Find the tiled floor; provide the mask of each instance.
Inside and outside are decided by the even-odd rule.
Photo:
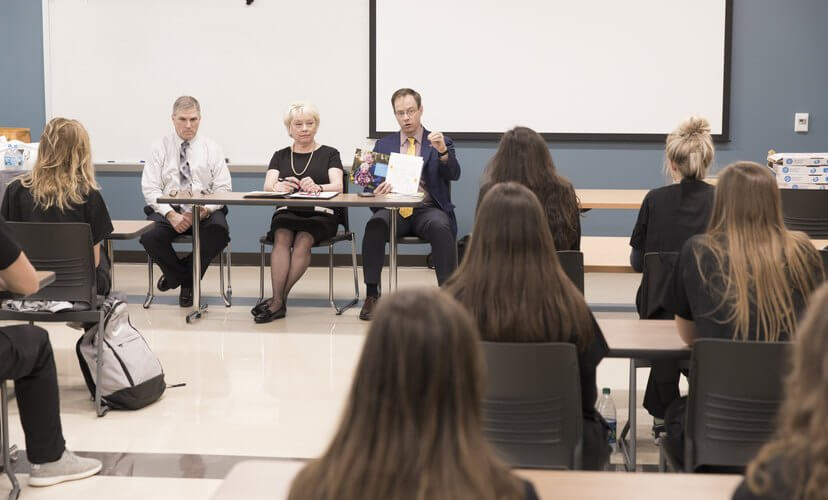
[[[218,277],[212,267],[202,286],[210,309],[206,317],[194,324],[185,324],[185,310],[178,307],[176,292],[159,293],[150,310],[141,307],[146,287],[145,265],[118,265],[115,288],[128,294],[132,322],[144,334],[164,366],[167,383],[186,383],[185,387],[169,389],[159,402],[137,412],[110,412],[105,418],[97,418],[80,373],[73,347],[79,332],[61,325],[47,325],[55,349],[58,368],[64,431],[70,449],[104,454],[108,476],[37,490],[25,489],[23,499],[94,499],[111,497],[114,491],[121,500],[145,498],[207,499],[216,487],[232,457],[308,458],[320,454],[334,430],[368,326],[357,318],[358,306],[337,317],[327,305],[327,269],[313,268],[297,286],[289,302],[286,319],[263,325],[254,324],[248,311],[258,295],[258,269],[246,267],[233,268],[233,307],[225,308],[216,296]],[[588,274],[585,283],[589,303],[630,304],[638,284],[638,275]],[[599,366],[598,385],[612,388],[620,426],[626,421],[628,361],[608,359]],[[652,421],[639,407],[639,463],[656,464],[657,451],[648,432]],[[401,268],[400,287],[436,285],[432,270]],[[11,407],[11,442],[24,443],[15,405]],[[337,269],[338,290],[347,294],[350,270]],[[9,490],[6,478],[0,479],[0,499]],[[639,389],[646,383],[646,370],[639,370]],[[630,315],[630,312],[598,312],[597,315]],[[617,453],[612,462],[621,462]]]

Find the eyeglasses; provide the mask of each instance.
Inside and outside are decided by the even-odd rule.
[[[403,118],[407,116],[411,117],[416,115],[420,110],[418,109],[410,108],[412,109],[404,110],[399,110],[395,111],[395,115],[400,118]]]

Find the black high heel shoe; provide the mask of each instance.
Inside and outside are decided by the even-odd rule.
[[[262,312],[254,316],[255,323],[267,323],[271,322],[276,319],[280,319],[286,317],[286,304],[287,303],[283,302],[281,307],[275,311],[271,312],[268,307]]]

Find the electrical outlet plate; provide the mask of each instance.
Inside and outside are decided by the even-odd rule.
[[[808,132],[809,122],[809,113],[795,113],[795,129],[794,127],[795,132]]]

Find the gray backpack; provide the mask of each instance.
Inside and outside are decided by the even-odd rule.
[[[150,349],[145,339],[132,324],[128,316],[127,303],[115,297],[109,296],[104,303],[103,342],[103,359],[101,381],[96,380],[96,366],[97,352],[95,343],[101,325],[97,324],[86,331],[76,344],[76,351],[86,384],[94,398],[97,382],[101,384],[102,401],[108,408],[133,410],[142,408],[159,399],[166,389],[163,370],[160,361]]]

